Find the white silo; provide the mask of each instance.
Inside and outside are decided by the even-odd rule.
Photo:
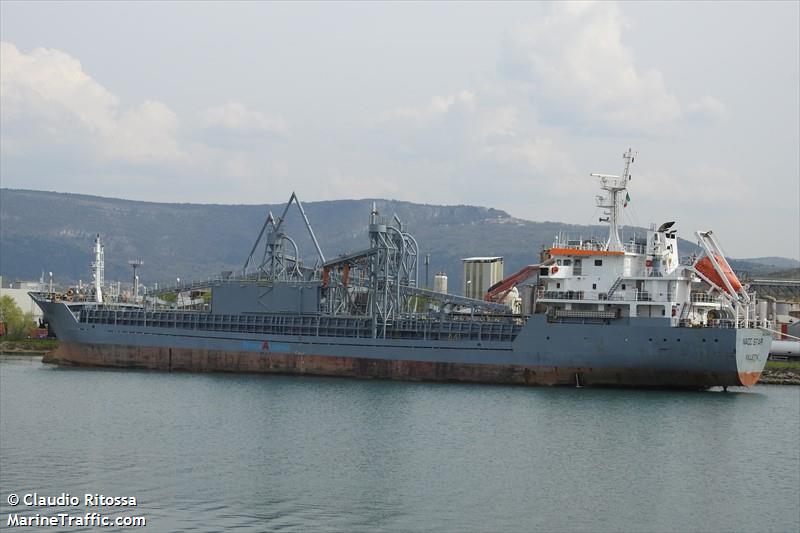
[[[445,272],[437,272],[434,277],[434,286],[433,290],[439,293],[446,294],[448,289],[448,278]]]
[[[464,273],[463,280],[463,295],[468,298],[483,300],[485,294],[490,287],[503,279],[503,257],[491,256],[493,257],[472,257],[462,259],[463,269]]]

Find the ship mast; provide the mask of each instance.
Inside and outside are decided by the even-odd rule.
[[[92,274],[95,291],[95,302],[99,303],[103,303],[102,291],[102,287],[104,284],[104,248],[101,243],[100,234],[96,235],[94,250],[94,260],[92,263]]]
[[[625,165],[622,176],[592,173],[591,176],[600,178],[600,187],[606,193],[597,197],[597,206],[603,208],[605,217],[599,220],[609,223],[609,237],[605,249],[609,251],[624,251],[619,232],[621,225],[621,209],[627,189],[627,185],[631,178],[630,171],[630,166],[633,162],[636,154],[629,148],[627,152],[623,154]]]

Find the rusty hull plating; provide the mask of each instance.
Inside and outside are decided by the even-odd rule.
[[[537,386],[573,386],[704,389],[714,386],[753,386],[760,376],[760,372],[701,372],[639,369],[475,364],[377,359],[292,353],[263,353],[240,351],[110,345],[89,345],[62,341],[57,349],[44,357],[44,362],[66,366],[75,366],[142,369],[163,371],[259,373],[418,381],[478,383]]]

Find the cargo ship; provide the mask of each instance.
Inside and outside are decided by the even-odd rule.
[[[622,175],[594,174],[602,191],[596,198],[609,232],[606,240],[558,237],[552,245],[544,248],[535,262],[491,287],[481,300],[419,288],[418,243],[398,217],[384,218],[373,205],[368,221],[368,241],[361,250],[326,260],[299,199],[293,192],[280,217],[269,213],[240,272],[223,274],[201,284],[184,284],[161,289],[160,294],[210,293],[210,302],[192,306],[153,295],[139,299],[137,290],[128,303],[104,295],[102,246],[97,235],[92,287],[63,293],[31,293],[61,343],[47,360],[58,364],[182,371],[254,372],[367,378],[537,385],[704,389],[717,386],[752,386],[760,377],[770,351],[771,335],[755,321],[756,299],[736,277],[712,231],[695,232],[701,252],[681,259],[673,221],[651,226],[644,234],[621,240],[621,222],[635,153],[626,151]],[[284,221],[293,203],[298,208],[316,250],[316,264],[303,261],[295,239],[284,232]],[[509,292],[522,294],[521,301],[510,302]]]

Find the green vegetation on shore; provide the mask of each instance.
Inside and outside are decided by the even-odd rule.
[[[791,370],[800,371],[800,361],[773,361],[771,360],[767,362],[766,369],[771,370]]]
[[[0,321],[5,325],[4,340],[18,340],[25,339],[29,334],[31,329],[36,328],[36,323],[31,312],[24,313],[19,307],[11,296],[5,295],[0,298]]]

